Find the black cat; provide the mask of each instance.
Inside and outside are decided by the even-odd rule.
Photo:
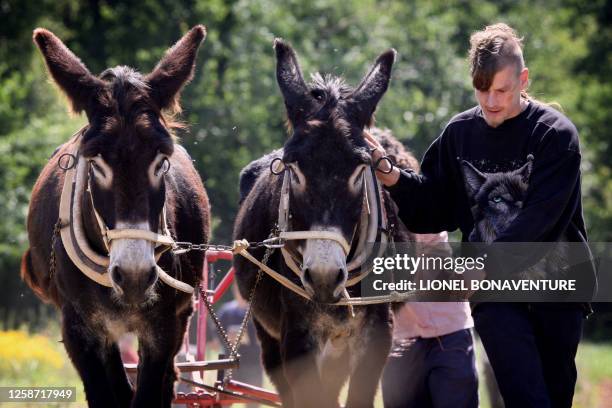
[[[526,196],[533,164],[533,156],[529,155],[525,164],[521,167],[513,171],[489,173],[481,172],[466,160],[462,161],[464,179],[468,195],[472,201],[472,213],[474,220],[474,228],[469,237],[469,242],[481,242],[490,243],[494,241],[499,234],[507,228],[522,210]],[[567,240],[564,233],[556,245],[550,245],[550,252],[537,263],[519,274],[522,278],[533,279],[558,278],[567,266],[568,250]]]

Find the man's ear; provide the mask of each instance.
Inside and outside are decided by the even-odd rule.
[[[206,35],[206,31],[205,27],[201,25],[197,25],[186,34],[171,48],[166,53],[151,73],[146,76],[146,80],[151,88],[151,92],[154,99],[160,109],[168,109],[177,112],[181,110],[178,101],[180,92],[186,83],[193,78],[195,70],[195,61],[199,47]]]
[[[86,109],[91,99],[104,84],[104,83],[93,75],[74,53],[67,48],[58,37],[51,32],[43,28],[36,28],[33,33],[33,40],[43,55],[49,73],[55,82],[66,95],[70,101],[73,112],[78,113]]]
[[[519,76],[520,85],[520,89],[522,90],[526,90],[529,84],[529,71],[527,67],[523,68]]]

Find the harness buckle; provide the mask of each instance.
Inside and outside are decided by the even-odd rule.
[[[274,249],[275,248],[281,248],[285,246],[285,239],[278,237],[271,237],[273,238],[269,238],[262,241],[262,245],[268,248]]]

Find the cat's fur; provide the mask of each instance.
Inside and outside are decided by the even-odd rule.
[[[479,242],[492,243],[502,231],[506,229],[520,213],[524,205],[533,164],[533,156],[529,155],[525,164],[521,167],[512,171],[491,173],[481,172],[468,161],[463,160],[462,165],[465,184],[468,195],[472,201],[472,213],[474,220],[474,228],[469,237],[469,242]],[[566,236],[562,235],[555,245],[547,246],[550,252],[534,265],[521,272],[519,276],[526,279],[550,279],[559,278],[568,264],[567,259],[568,246]]]

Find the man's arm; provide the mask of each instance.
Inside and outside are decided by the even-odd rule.
[[[391,173],[385,174],[388,169],[386,161],[381,161],[377,177],[387,188],[399,209],[398,216],[410,231],[417,233],[437,233],[443,231],[452,231],[458,228],[458,224],[455,218],[454,204],[455,200],[455,189],[452,185],[451,178],[452,166],[447,153],[443,151],[442,142],[442,135],[429,148],[424,156],[421,168],[421,175],[409,170],[401,170],[395,167]],[[366,139],[375,150],[372,151],[372,159],[373,163],[385,155],[384,150],[373,137],[367,135]]]

